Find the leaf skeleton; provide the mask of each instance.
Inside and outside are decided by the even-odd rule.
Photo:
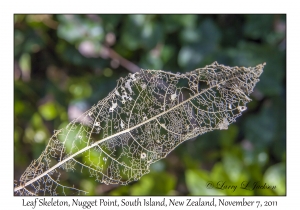
[[[78,118],[69,123],[65,128],[55,131],[48,144],[37,160],[32,161],[20,178],[14,189],[15,195],[70,195],[75,194],[84,195],[88,192],[67,184],[65,173],[72,174],[78,177],[78,172],[87,173],[97,181],[106,184],[117,184],[126,185],[131,182],[139,180],[143,175],[150,172],[149,166],[165,157],[180,144],[185,141],[210,131],[227,129],[229,125],[247,109],[246,104],[251,101],[249,96],[262,74],[265,63],[252,67],[228,67],[215,62],[210,65],[185,73],[174,73],[161,70],[142,70],[119,80],[115,89],[104,98]]]

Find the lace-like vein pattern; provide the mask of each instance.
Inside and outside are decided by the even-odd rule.
[[[183,74],[176,74],[159,70],[142,70],[119,80],[117,86],[107,97],[100,101],[80,117],[72,122],[65,128],[54,132],[46,148],[39,158],[33,161],[20,178],[18,185],[14,190],[16,195],[54,195],[61,194],[70,195],[88,193],[73,186],[65,186],[66,179],[71,180],[80,173],[87,173],[99,182],[107,184],[120,184],[125,185],[133,181],[139,180],[144,174],[149,173],[149,165],[165,157],[182,142],[210,131],[227,129],[229,124],[233,123],[246,109],[246,105],[250,100],[249,95],[258,81],[265,64],[261,64],[255,67],[228,67],[215,62],[211,65]]]

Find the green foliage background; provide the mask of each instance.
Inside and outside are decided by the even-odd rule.
[[[139,68],[150,69],[161,69],[174,72],[184,72],[199,68],[216,61],[221,64],[232,66],[254,66],[264,62],[268,63],[252,96],[253,101],[249,103],[247,111],[227,130],[208,133],[183,143],[164,159],[151,166],[151,172],[138,181],[126,186],[106,185],[96,182],[87,174],[79,174],[75,177],[67,177],[67,181],[87,191],[92,195],[286,195],[286,189],[286,15],[194,15],[189,15],[14,15],[14,146],[14,179],[18,180],[30,162],[41,154],[54,130],[65,126],[72,119],[106,96],[116,85],[116,80]],[[245,190],[240,188],[243,181],[271,185],[275,185],[276,189]],[[236,185],[238,189],[207,189],[207,183],[211,182],[216,186],[219,181],[229,185]]]

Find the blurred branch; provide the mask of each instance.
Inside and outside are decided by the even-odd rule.
[[[101,57],[105,59],[110,58],[110,59],[118,61],[121,66],[122,66],[131,72],[134,73],[138,72],[141,68],[135,64],[124,58],[112,49],[110,47],[104,46],[100,54]]]

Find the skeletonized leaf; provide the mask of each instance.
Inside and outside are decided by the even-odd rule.
[[[59,191],[63,194],[85,194],[85,192],[72,186],[64,186],[64,172],[73,173],[78,171],[90,174],[96,181],[108,184],[120,184],[125,185],[133,181],[139,180],[144,174],[149,173],[149,165],[165,157],[182,142],[210,131],[227,129],[246,109],[246,104],[251,101],[249,95],[258,81],[265,64],[261,64],[251,68],[239,67],[226,67],[215,62],[211,65],[183,74],[176,74],[159,70],[142,70],[119,80],[116,88],[106,97],[77,119],[69,123],[67,127],[55,132],[44,151],[38,159],[33,161],[20,178],[19,185],[14,189],[16,195],[56,195]]]

